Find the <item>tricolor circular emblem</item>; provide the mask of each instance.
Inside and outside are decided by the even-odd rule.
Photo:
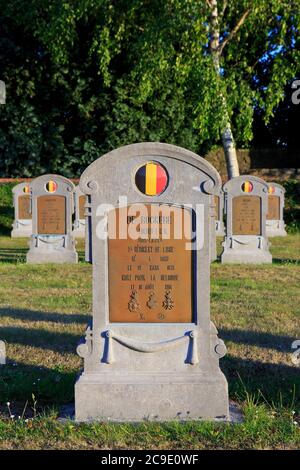
[[[31,186],[28,185],[24,186],[23,191],[25,194],[29,194],[30,192],[30,187]]]
[[[54,193],[57,189],[57,183],[54,181],[50,180],[50,181],[46,183],[46,190],[50,193]]]
[[[269,186],[268,191],[269,194],[274,194],[275,192],[275,187],[273,186]]]
[[[166,170],[158,163],[153,162],[149,162],[144,165],[140,167],[137,171],[135,175],[135,183],[138,189],[144,194],[149,196],[153,196],[161,194],[166,188],[168,183],[168,175]]]
[[[250,181],[246,181],[242,184],[241,188],[243,192],[247,193],[251,193],[253,189],[253,185]]]

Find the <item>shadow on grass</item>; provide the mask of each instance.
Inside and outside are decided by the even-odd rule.
[[[288,336],[256,331],[244,330],[236,329],[218,328],[219,336],[225,341],[231,341],[237,344],[241,344],[257,346],[261,348],[266,348],[276,350],[280,352],[288,352],[292,353],[291,346],[292,343],[296,338]]]
[[[9,263],[20,263],[18,262],[25,263],[26,261],[26,255],[30,247],[26,248],[1,248],[0,246],[0,262]],[[85,255],[84,251],[80,250],[81,251],[77,251],[79,260],[80,263],[84,262],[85,264]]]
[[[64,353],[74,353],[81,335],[56,331],[51,331],[17,327],[1,327],[0,332],[0,338],[8,342],[8,364],[0,367],[0,400],[27,400],[33,392],[37,399],[48,405],[62,404],[73,400],[74,386],[77,371],[69,370],[67,359],[65,365],[63,360],[58,364],[54,364],[51,368],[26,364],[26,355],[30,354],[28,350],[24,350],[24,363],[9,360],[9,344],[16,344]],[[271,405],[288,407],[300,411],[300,367],[279,363],[266,363],[255,358],[248,359],[234,357],[229,354],[221,360],[220,365],[228,380],[231,399],[245,400],[247,393],[258,397],[258,402],[266,402]],[[225,340],[256,345],[264,348],[268,347],[282,351],[289,350],[291,338],[281,335],[262,333],[253,334],[252,332],[231,330],[222,330],[220,334]],[[57,322],[63,315],[29,311],[29,317],[34,319],[36,314],[42,319],[46,317]],[[87,317],[79,316],[80,321],[87,320]]]
[[[12,229],[11,225],[12,225],[14,218],[14,210],[12,206],[0,206],[0,236],[9,236]]]
[[[283,364],[269,363],[265,363],[258,360],[238,358],[228,355],[221,360],[220,365],[222,370],[228,379],[229,387],[229,394],[232,399],[245,400],[247,393],[258,398],[258,402],[278,406],[283,406],[300,412],[300,370],[299,366],[290,366]]]
[[[46,350],[49,350],[61,353],[75,353],[79,341],[84,332],[83,328],[82,334],[78,335],[70,333],[50,331],[43,329],[39,329],[5,326],[0,328],[0,338],[10,343],[39,348]]]
[[[29,248],[1,248],[0,246],[0,262],[10,263],[25,262],[26,262],[26,254]]]
[[[273,256],[272,261],[275,264],[289,264],[300,265],[300,260],[296,259],[280,258],[274,258]]]
[[[33,310],[24,309],[4,308],[0,308],[0,316],[10,317],[13,319],[20,319],[24,321],[40,322],[50,322],[67,324],[74,323],[86,324],[90,320],[90,315],[84,314],[68,314],[62,313],[37,311]]]
[[[43,366],[36,366],[10,360],[8,356],[7,364],[0,367],[0,402],[6,403],[8,400],[13,408],[15,400],[25,404],[26,400],[31,403],[34,395],[38,407],[56,405],[67,403],[74,400],[74,386],[78,372],[65,370],[61,367],[48,368]]]

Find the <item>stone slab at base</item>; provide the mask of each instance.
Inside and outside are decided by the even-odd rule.
[[[283,221],[272,220],[268,220],[266,223],[266,233],[267,237],[286,236],[287,236],[287,233],[285,229],[285,225]]]
[[[224,237],[225,235],[225,230],[223,221],[216,221],[216,236],[220,237]]]
[[[74,229],[72,233],[73,237],[77,239],[84,239],[85,237],[85,227],[81,227]]]
[[[221,255],[221,264],[259,264],[272,263],[272,255],[268,252],[259,249],[255,250],[248,251],[242,250],[244,251],[239,251],[236,249],[232,250],[228,249],[223,251]]]
[[[206,377],[197,373],[193,376],[170,374],[160,376],[154,375],[149,376],[140,374],[119,376],[112,380],[105,380],[105,375],[83,374],[79,377],[75,386],[75,420],[79,422],[98,421],[121,422],[168,421],[176,420],[180,421],[201,420],[220,420],[229,421],[228,387],[225,376],[221,372],[214,376]]]
[[[29,231],[27,228],[27,230],[23,228],[18,228],[20,229],[13,229],[11,232],[11,238],[30,238],[30,237],[32,233],[32,229],[30,227]]]
[[[27,263],[32,264],[41,264],[54,263],[61,264],[68,263],[73,264],[78,263],[78,256],[77,252],[73,251],[56,252],[52,251],[46,252],[41,253],[36,250],[29,250],[26,256]]]

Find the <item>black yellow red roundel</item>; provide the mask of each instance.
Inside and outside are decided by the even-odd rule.
[[[168,183],[168,175],[166,171],[160,164],[153,162],[148,162],[137,170],[135,177],[135,182],[137,187],[142,193],[146,195],[153,196],[161,194],[166,188]]]

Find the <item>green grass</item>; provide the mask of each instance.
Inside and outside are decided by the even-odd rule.
[[[145,423],[138,425],[104,424],[78,425],[71,421],[57,421],[60,406],[74,401],[74,382],[83,362],[75,353],[78,340],[82,337],[91,314],[91,266],[83,262],[76,265],[26,265],[24,261],[28,242],[22,239],[12,240],[4,236],[0,238],[0,338],[7,341],[8,364],[0,369],[0,448],[55,448],[66,449],[119,448],[155,449],[250,448],[300,448],[299,420],[300,410],[300,368],[291,363],[291,343],[300,337],[299,295],[300,291],[300,234],[294,234],[287,237],[272,239],[272,251],[275,261],[272,265],[248,266],[211,264],[211,315],[229,351],[220,364],[228,379],[230,398],[241,406],[246,418],[243,423],[234,425],[202,422],[190,423]],[[7,400],[15,419],[8,418]],[[17,419],[25,407],[24,419]],[[82,254],[82,241],[78,246]],[[33,411],[33,395],[36,404]]]

